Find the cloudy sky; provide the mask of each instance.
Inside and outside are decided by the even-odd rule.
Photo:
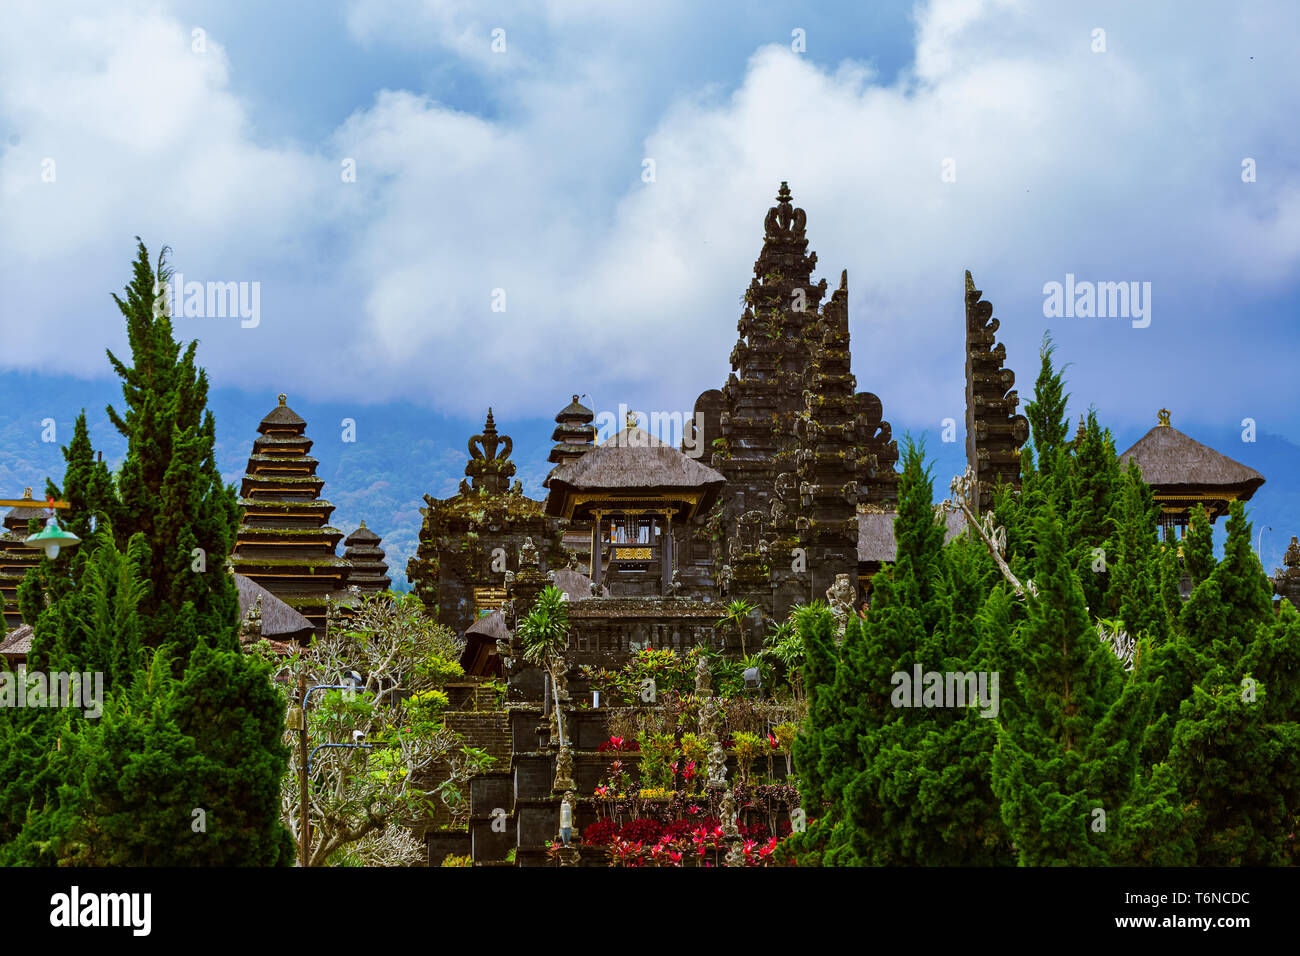
[[[250,329],[234,318],[178,318],[179,334],[197,338],[214,383],[312,401],[407,401],[453,416],[477,417],[489,402],[503,418],[551,414],[579,391],[601,408],[689,409],[699,391],[722,384],[764,217],[781,180],[788,180],[829,284],[847,267],[858,387],[878,392],[894,422],[962,420],[962,278],[968,268],[995,307],[1024,399],[1030,394],[1040,336],[1049,327],[1070,363],[1070,389],[1117,428],[1154,422],[1157,407],[1174,408],[1174,422],[1224,426],[1253,416],[1263,431],[1295,436],[1300,425],[1297,319],[1300,307],[1300,84],[1296,64],[1300,6],[1290,2],[1049,4],[995,0],[813,4],[660,2],[409,0],[275,3],[4,0],[0,17],[0,369],[106,377],[105,347],[124,349],[123,327],[107,293],[124,285],[138,234],[155,253],[165,243],[186,281],[259,282],[260,324]],[[1126,318],[1045,318],[1043,285],[1080,280],[1151,283],[1151,324],[1138,329]]]

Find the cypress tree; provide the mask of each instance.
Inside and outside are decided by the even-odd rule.
[[[223,484],[215,460],[215,423],[206,406],[208,386],[206,372],[195,366],[196,341],[181,351],[166,310],[163,288],[171,276],[162,253],[155,273],[143,243],[139,241],[132,279],[122,296],[113,297],[126,322],[133,364],[128,366],[108,351],[109,362],[123,381],[124,412],[108,407],[109,418],[127,440],[127,454],[117,481],[117,504],[112,518],[119,549],[136,534],[142,534],[150,549],[148,581],[153,585],[140,604],[147,645],[156,646],[175,638],[174,622],[186,604],[193,605],[195,630],[222,647],[236,648],[237,593],[232,579],[222,568],[233,546],[239,519],[234,488]],[[176,660],[184,661],[192,647],[180,647]]]
[[[1223,557],[1195,589],[1180,618],[1185,644],[1179,669],[1169,667],[1171,683],[1192,681],[1178,710],[1168,757],[1187,802],[1194,808],[1197,824],[1197,862],[1202,865],[1282,865],[1295,861],[1294,833],[1300,799],[1300,703],[1295,684],[1295,666],[1300,657],[1300,618],[1286,610],[1275,619],[1271,607],[1271,586],[1250,546],[1252,532],[1241,502],[1232,502]]]
[[[64,480],[65,495],[91,515],[107,516],[73,559],[45,563],[24,583],[24,612],[36,614],[33,655],[52,669],[103,671],[107,696],[100,718],[62,710],[6,763],[15,765],[17,783],[0,796],[0,835],[14,838],[6,855],[21,862],[158,865],[292,863],[292,839],[279,819],[279,791],[289,754],[281,739],[284,706],[271,684],[267,665],[238,651],[237,600],[233,579],[222,567],[238,526],[233,489],[222,486],[214,461],[214,423],[206,407],[206,374],[194,367],[194,344],[181,353],[155,291],[153,271],[142,243],[125,299],[114,297],[127,320],[133,366],[109,357],[124,381],[125,415],[109,414],[128,439],[128,455],[114,487],[93,457],[84,427],[75,430]],[[5,740],[16,741],[21,721],[5,727]],[[169,275],[160,260],[159,284]]]
[[[1058,517],[1049,508],[1035,523],[1039,556],[1035,581],[1039,594],[1027,597],[1028,618],[1016,631],[1017,652],[1026,664],[1016,676],[1018,698],[1003,700],[1001,727],[992,762],[992,786],[1022,865],[1093,865],[1109,863],[1116,845],[1109,825],[1128,798],[1136,769],[1139,738],[1149,707],[1138,684],[1128,682],[1116,656],[1099,639],[1088,616],[1077,575],[1065,560],[1065,544]]]
[[[1052,359],[1056,348],[1049,334],[1045,331],[1040,349],[1040,371],[1036,381],[1033,400],[1026,403],[1026,416],[1030,422],[1034,457],[1037,461],[1039,470],[1045,474],[1051,471],[1055,451],[1063,446],[1068,432],[1068,421],[1065,413],[1069,396],[1064,390],[1063,369],[1059,371],[1054,368]]]

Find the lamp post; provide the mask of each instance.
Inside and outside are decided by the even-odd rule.
[[[1262,536],[1265,531],[1272,531],[1271,527],[1266,528],[1262,527],[1261,528],[1257,537],[1257,557],[1260,561],[1262,566],[1262,554],[1261,550],[1262,544]]]

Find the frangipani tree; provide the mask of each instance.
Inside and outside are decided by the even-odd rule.
[[[315,866],[356,858],[374,862],[375,852],[409,846],[409,840],[380,838],[386,828],[410,826],[440,797],[455,817],[461,786],[492,759],[483,753],[463,746],[461,736],[445,727],[440,715],[448,700],[441,687],[463,673],[458,661],[464,642],[427,616],[420,601],[412,596],[399,598],[386,594],[368,598],[350,621],[333,622],[327,633],[287,661],[280,675],[295,680],[304,674],[307,686],[354,685],[357,689],[320,691],[310,696],[306,710],[310,772],[308,793],[311,849],[307,865]],[[282,815],[297,839],[301,839],[300,785],[303,759],[296,728],[284,735],[292,750],[291,767],[282,784]],[[410,853],[402,852],[387,864],[401,863]],[[296,706],[296,691],[286,693],[290,704]]]

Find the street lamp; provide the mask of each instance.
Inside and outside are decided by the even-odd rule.
[[[36,534],[29,536],[22,542],[23,546],[44,550],[46,557],[52,560],[58,556],[61,547],[72,547],[80,542],[80,538],[74,534],[63,530],[58,523],[57,518],[52,515],[46,520],[45,528]]]

